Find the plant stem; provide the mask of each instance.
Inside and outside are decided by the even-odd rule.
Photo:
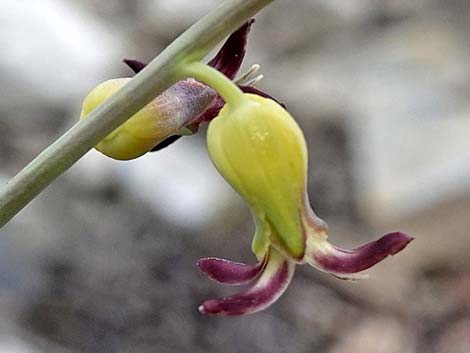
[[[207,15],[194,24],[171,44],[120,90],[96,109],[85,119],[80,121],[41,153],[20,172],[7,183],[0,192],[0,228],[6,223],[54,180],[68,169],[88,151],[106,136],[123,123],[171,85],[178,80],[178,68],[183,61],[192,60],[200,60],[218,43],[273,0],[225,0]]]
[[[209,66],[198,61],[188,63],[182,63],[179,72],[184,76],[190,76],[215,89],[229,106],[236,106],[243,98],[243,92],[232,81],[219,71]]]

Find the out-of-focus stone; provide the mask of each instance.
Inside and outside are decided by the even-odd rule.
[[[397,219],[438,201],[452,198],[466,190],[467,181],[470,177],[469,157],[470,125],[467,118],[470,108],[466,94],[454,94],[455,90],[466,90],[470,70],[463,68],[470,52],[470,47],[462,44],[461,32],[443,22],[418,22],[397,24],[372,37],[351,41],[346,38],[326,43],[321,51],[313,50],[282,61],[277,65],[277,75],[270,78],[278,88],[291,77],[297,75],[296,85],[282,93],[287,103],[303,111],[310,111],[308,118],[325,118],[338,117],[346,130],[351,151],[356,203],[363,216],[376,223]],[[442,139],[442,136],[452,136],[452,139]]]
[[[311,340],[310,344],[320,341],[326,336],[327,337],[336,332],[343,332],[353,326],[361,316],[354,303],[346,301],[337,294],[332,288],[328,288],[312,279],[299,274],[294,279],[284,300],[285,303],[283,312],[301,333],[306,327],[310,328],[307,337]],[[312,270],[306,266],[302,268],[302,272]]]
[[[184,30],[190,24],[194,22],[203,16],[211,9],[218,5],[219,2],[215,0],[200,0],[196,1],[180,0],[161,0],[159,1],[141,1],[138,10],[139,20],[144,27],[149,31],[157,32],[160,36],[165,35],[173,36],[178,35],[180,31]]]
[[[90,152],[86,157],[75,166],[72,173],[84,187],[91,180],[91,186],[98,187],[111,183],[115,183],[132,193],[169,221],[189,229],[201,228],[208,225],[223,213],[237,197],[228,185],[213,167],[204,147],[197,137],[186,137],[167,148],[155,153],[150,153],[140,158],[127,163],[111,160],[95,151]]]
[[[407,330],[401,322],[389,317],[378,317],[376,318],[371,318],[357,324],[355,328],[343,335],[338,344],[331,349],[328,353],[410,353],[416,352],[413,347],[413,343]]]
[[[448,326],[447,329],[443,332],[441,334],[434,349],[433,353],[461,353],[469,351],[470,347],[470,317],[466,317]]]
[[[116,29],[112,29],[97,20],[78,3],[46,0],[39,2],[31,2],[17,1],[1,5],[0,18],[2,25],[2,35],[0,39],[0,45],[3,54],[0,58],[0,75],[2,91],[0,102],[3,110],[8,106],[22,106],[26,103],[41,106],[49,104],[62,105],[71,102],[109,75],[112,62],[118,63],[122,49]]]

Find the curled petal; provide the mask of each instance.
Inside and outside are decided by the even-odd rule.
[[[279,298],[285,290],[290,282],[294,272],[295,264],[282,257],[277,251],[271,249],[269,255],[266,265],[261,275],[253,286],[246,291],[240,293],[232,296],[207,300],[199,307],[199,311],[203,314],[221,314],[233,316],[253,313],[265,309]]]
[[[210,258],[204,258],[197,261],[197,265],[200,271],[212,279],[220,283],[237,285],[246,283],[252,280],[259,275],[262,269],[265,261],[261,261],[254,265],[248,265],[243,263],[235,262],[219,258],[212,257]]]
[[[359,279],[365,275],[360,272],[373,266],[390,255],[394,255],[404,249],[413,238],[403,233],[395,232],[386,235],[375,241],[371,242],[352,250],[346,250],[335,247],[328,243],[325,238],[319,238],[309,237],[307,244],[306,262],[322,271],[329,273],[341,279]]]
[[[146,65],[146,64],[140,61],[133,59],[124,59],[123,62],[137,74],[138,73],[147,66]]]
[[[208,64],[224,74],[227,78],[233,79],[238,72],[246,52],[247,37],[250,31],[251,26],[254,22],[253,18],[241,26],[238,30],[231,34],[216,55]]]

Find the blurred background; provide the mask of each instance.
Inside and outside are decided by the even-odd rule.
[[[309,147],[309,191],[316,213],[330,224],[330,242],[349,248],[394,230],[407,232],[417,238],[405,251],[370,270],[371,279],[355,283],[340,281],[301,265],[287,291],[274,306],[258,314],[237,318],[202,317],[196,309],[205,298],[233,293],[237,289],[223,287],[199,275],[194,264],[197,258],[214,255],[253,263],[250,245],[254,227],[247,207],[214,170],[206,152],[204,130],[194,137],[184,138],[164,150],[130,162],[111,161],[92,150],[0,231],[0,353],[105,353],[110,352],[173,353],[470,353],[470,156],[470,2],[463,0],[296,0],[278,0],[261,13],[251,31],[245,68],[259,62],[265,77],[260,86],[284,102],[304,130]],[[78,119],[83,98],[98,83],[109,78],[133,75],[120,61],[124,57],[151,60],[182,31],[220,2],[213,0],[16,0],[0,0],[0,183],[4,183]]]

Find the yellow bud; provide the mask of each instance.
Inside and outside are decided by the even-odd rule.
[[[214,90],[192,79],[188,79],[177,83],[169,88],[103,139],[95,148],[109,157],[120,160],[127,160],[139,157],[149,151],[161,141],[174,134],[186,134],[191,132],[183,130],[185,126],[189,124],[202,114],[217,96]],[[126,84],[131,78],[117,78],[102,83],[92,90],[84,100],[80,118],[86,118],[88,114],[96,108]]]
[[[227,104],[221,111],[218,117],[210,123],[207,136],[208,149],[215,166],[240,195],[244,197],[250,205],[256,221],[257,229],[253,243],[253,250],[260,259],[271,244],[291,258],[301,259],[305,250],[305,241],[302,228],[301,213],[307,177],[307,150],[303,133],[295,121],[286,110],[273,100],[250,94],[245,94],[238,104]]]

